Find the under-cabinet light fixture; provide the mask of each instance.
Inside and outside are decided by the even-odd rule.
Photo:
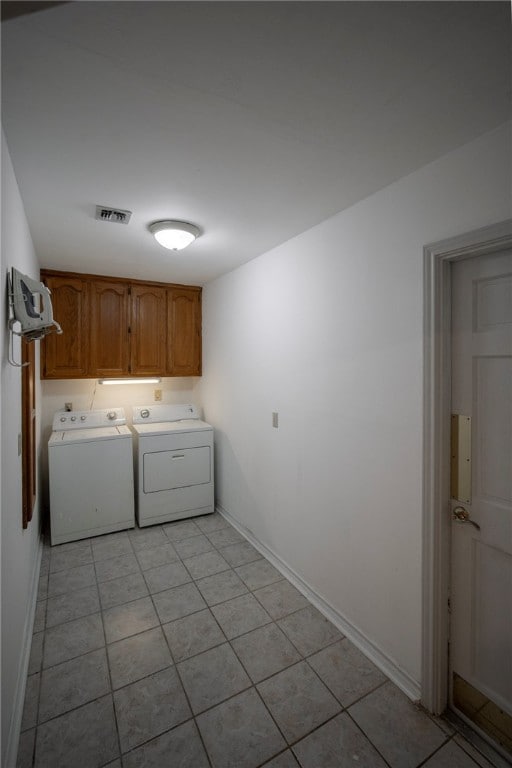
[[[98,379],[98,383],[102,385],[113,385],[136,384],[157,384],[161,382],[161,377],[152,377],[150,378],[116,378]]]
[[[154,236],[158,243],[164,247],[171,250],[182,250],[193,242],[200,234],[200,229],[196,226],[188,222],[172,220],[165,220],[155,222],[149,225],[149,230]]]

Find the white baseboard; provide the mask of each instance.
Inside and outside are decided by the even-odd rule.
[[[421,685],[402,669],[357,628],[316,592],[286,563],[274,552],[268,547],[257,539],[247,528],[241,524],[225,509],[217,503],[216,510],[237,530],[266,558],[346,637],[368,658],[401,690],[415,703],[419,702],[421,697]]]
[[[36,607],[43,547],[43,541],[40,537],[38,550],[34,565],[31,582],[30,601],[26,617],[23,635],[23,643],[20,656],[13,709],[5,754],[5,768],[15,768],[17,760],[17,754],[22,722],[26,687]]]

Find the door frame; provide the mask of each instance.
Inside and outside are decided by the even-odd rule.
[[[424,408],[423,421],[424,431],[422,555],[422,683],[421,701],[427,710],[437,715],[441,714],[448,706],[448,655],[449,621],[448,611],[451,521],[448,513],[449,501],[451,373],[451,262],[489,254],[512,247],[512,218],[499,223],[424,246]]]

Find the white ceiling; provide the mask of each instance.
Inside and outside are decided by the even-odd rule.
[[[458,146],[499,125],[510,117],[510,2],[104,2],[71,2],[2,23],[2,121],[39,259],[44,267],[157,280],[203,284],[268,250]],[[180,218],[201,226],[204,234],[188,249],[177,254],[161,248],[147,231],[147,224],[162,218]],[[128,226],[94,220],[95,204],[129,209],[134,213]]]

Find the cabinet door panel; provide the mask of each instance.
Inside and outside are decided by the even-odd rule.
[[[134,285],[131,290],[131,373],[138,375],[164,375],[165,369],[167,336],[166,331],[166,291],[165,287]]]
[[[168,292],[168,355],[167,366],[169,374],[175,376],[201,375],[201,295],[200,290],[192,288],[171,288]]]
[[[90,346],[91,374],[100,377],[125,375],[129,373],[129,338],[128,331],[129,289],[126,283],[99,281],[92,281],[91,286],[91,315]]]
[[[46,337],[41,345],[42,357],[42,364],[41,369],[43,378],[79,378],[88,376],[88,285],[86,280],[61,277],[48,277],[44,280],[51,292],[51,296],[54,316],[61,326],[63,331],[62,335],[52,334]]]

